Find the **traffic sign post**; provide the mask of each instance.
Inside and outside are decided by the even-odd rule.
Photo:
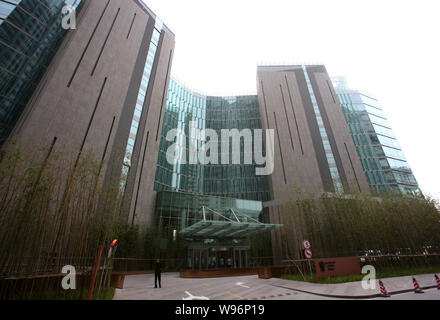
[[[311,277],[311,279],[313,278],[312,267],[311,269],[311,264],[310,260],[312,259],[313,255],[311,249],[311,242],[307,240],[304,240],[302,244],[302,245],[304,249],[304,254],[306,258],[308,261]]]

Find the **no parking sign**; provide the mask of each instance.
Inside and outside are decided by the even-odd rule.
[[[311,242],[308,240],[304,240],[302,244],[302,245],[305,250],[304,249],[304,254],[307,259],[311,259],[313,255],[312,256],[311,246]]]

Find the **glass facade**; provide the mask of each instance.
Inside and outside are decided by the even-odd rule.
[[[155,59],[158,45],[163,25],[162,21],[156,18],[156,20],[151,39],[149,44],[149,49],[144,67],[142,79],[138,92],[137,100],[131,124],[129,136],[126,146],[120,182],[120,188],[122,194],[125,189],[131,165],[131,160],[138,132],[138,129],[145,101],[152,69]]]
[[[307,70],[306,66],[303,65],[302,68],[304,72],[309,93],[312,103],[317,122],[319,127],[321,138],[326,154],[327,162],[329,166],[330,172],[333,182],[335,192],[340,193],[344,191],[339,172],[336,163],[334,156],[323,120],[321,116],[320,110],[314,92]]]
[[[0,0],[0,134],[0,145],[5,141],[14,127],[60,44],[66,32],[61,26],[62,18],[61,10],[65,3],[80,9],[82,4],[82,0],[69,0],[65,2],[58,0]]]
[[[409,195],[420,195],[421,191],[402,150],[396,138],[384,112],[377,100],[357,91],[348,89],[345,81],[340,81],[339,78],[334,83],[335,89],[347,123],[371,189],[377,193],[396,191]]]
[[[240,146],[240,164],[232,164],[232,144],[230,139],[229,165],[221,165],[221,142],[217,143],[219,147],[218,154],[219,164],[201,164],[197,161],[196,165],[179,161],[173,164],[168,163],[166,153],[169,147],[175,143],[179,146],[179,150],[185,154],[185,159],[190,160],[190,143],[200,148],[204,142],[200,129],[214,129],[220,139],[222,129],[262,129],[257,96],[215,97],[202,95],[187,89],[171,78],[169,87],[163,124],[155,183],[155,191],[175,191],[251,200],[266,201],[270,199],[269,184],[266,176],[255,176],[256,164],[245,164],[244,143],[242,139]],[[167,133],[173,129],[180,129],[182,134],[171,142],[166,140]],[[195,139],[191,140],[190,123],[195,124]]]

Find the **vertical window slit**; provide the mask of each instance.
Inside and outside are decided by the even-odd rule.
[[[78,62],[77,63],[75,68],[67,85],[67,87],[70,87],[71,84],[83,59],[87,50],[90,45],[90,44],[103,17],[107,9],[110,2],[110,0],[107,0],[107,2],[100,16],[88,41],[85,48],[84,49]]]
[[[352,160],[346,144],[344,141],[345,150],[346,150],[351,166],[355,177],[355,179],[359,190],[361,193],[361,189],[357,176]]]
[[[106,85],[107,77],[106,77],[101,88],[91,116],[89,120],[88,126],[86,130],[85,134],[82,141],[80,149],[75,162],[75,168],[77,165],[82,152],[86,140],[92,123],[98,106],[105,86]]]
[[[290,89],[287,78],[286,74],[285,76],[286,84],[288,90],[289,98],[292,108],[292,110],[294,117],[297,133],[299,138],[300,146],[302,154],[303,156],[304,154],[304,152],[301,137],[299,130],[298,124],[295,111],[294,108],[293,102]]]
[[[332,91],[328,80],[326,81],[331,95],[334,103],[336,104],[336,101]]]
[[[280,89],[282,97],[284,110],[285,112],[286,119],[288,127],[290,138],[292,149],[293,151],[294,149],[293,139],[292,136],[291,129],[287,112],[285,101],[284,95],[281,84],[280,85]]]
[[[163,107],[166,93],[166,88],[167,86],[170,69],[170,66],[172,54],[173,50],[170,50],[170,53],[168,62],[167,71],[164,87],[162,99],[161,104],[161,108],[160,110],[158,122],[156,136],[156,141],[158,140],[158,136],[161,120]]]
[[[103,152],[102,159],[101,158],[102,162],[105,158],[105,157],[107,150],[109,142],[112,132],[115,120],[115,116],[114,115],[112,122],[108,135],[105,147]]]
[[[130,35],[136,16],[136,14],[135,12],[129,29],[128,33],[126,37],[128,39]]]
[[[263,82],[261,79],[261,85],[263,97],[264,103],[265,112],[266,116],[267,124],[267,128],[269,128],[269,123],[268,116],[267,107],[265,95],[264,90]]]
[[[281,146],[280,138],[277,124],[277,120],[275,112],[274,111],[275,127],[277,134],[278,142],[280,153],[282,165],[284,179],[284,183],[287,184],[287,182],[285,170],[283,155],[282,151]]]
[[[91,76],[93,76],[97,66],[99,62],[106,45],[113,28],[119,14],[120,10],[120,8],[118,8],[118,10],[113,20],[110,28],[108,32],[104,42],[101,48],[94,66],[91,73]]]
[[[135,201],[133,214],[132,221],[132,225],[134,224],[134,220],[135,218],[137,205],[140,187],[143,171],[144,164],[146,152],[148,146],[149,134],[149,130],[147,133],[145,146],[144,149],[140,172],[138,184],[137,188]]]

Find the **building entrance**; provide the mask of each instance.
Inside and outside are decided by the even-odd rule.
[[[188,249],[187,255],[187,268],[195,270],[196,269],[202,270],[211,269],[234,268],[243,268],[248,267],[249,247],[217,247],[199,248],[195,247]]]
[[[193,270],[200,270],[230,268],[247,268],[250,264],[250,237],[257,234],[280,228],[282,225],[264,223],[260,221],[260,214],[263,209],[262,203],[258,201],[218,197],[202,195],[185,194],[177,192],[162,191],[157,194],[156,209],[156,220],[158,224],[174,228],[175,232],[187,243],[186,262],[186,268]]]

